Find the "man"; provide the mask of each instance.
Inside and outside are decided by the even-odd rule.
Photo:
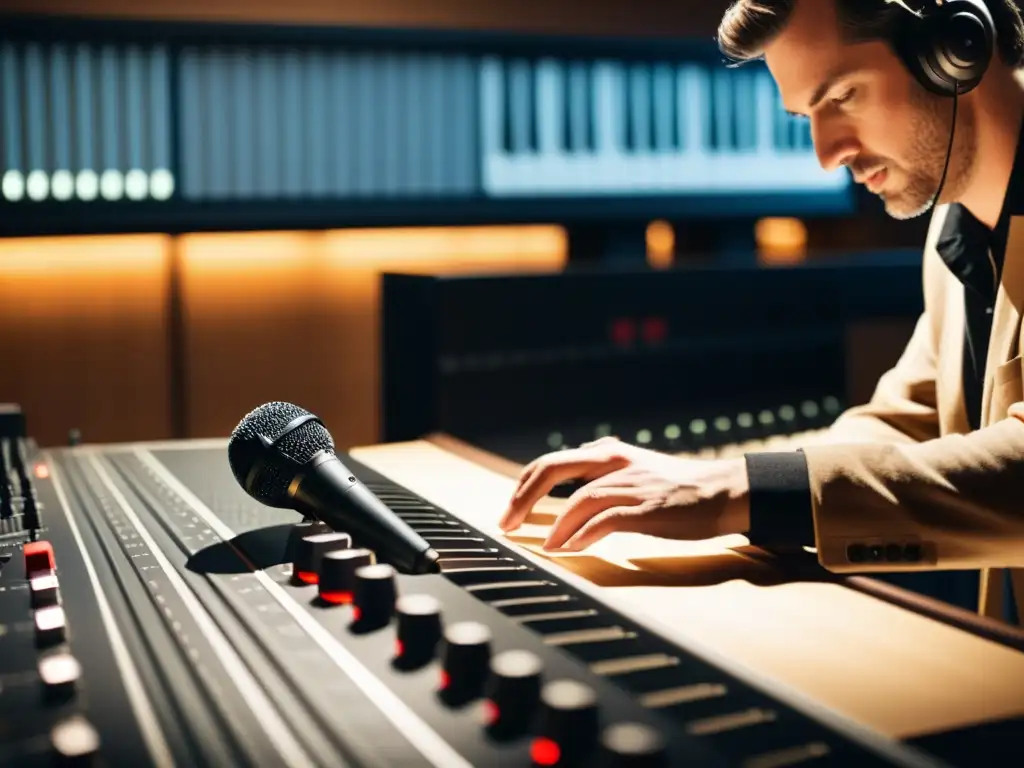
[[[1014,75],[1024,59],[1024,28],[1013,0],[988,0],[997,50],[977,87],[955,99],[933,93],[913,73],[894,36],[910,12],[928,14],[934,0],[735,0],[719,27],[719,47],[735,61],[763,57],[789,110],[808,117],[821,166],[834,171],[847,166],[856,180],[881,197],[889,214],[900,219],[920,215],[937,203],[924,251],[925,310],[900,360],[879,382],[871,402],[844,413],[823,438],[785,452],[747,454],[743,459],[702,461],[670,456],[607,439],[540,457],[525,468],[500,526],[513,531],[553,486],[572,479],[586,480],[551,528],[545,548],[578,551],[617,530],[693,539],[741,532],[765,548],[816,547],[820,564],[835,572],[983,569],[980,612],[1003,619],[1004,591],[1011,582],[1024,617],[1024,571],[1006,570],[1024,567],[1024,404],[1021,326],[1024,303],[1024,144],[1021,140],[1024,90]]]

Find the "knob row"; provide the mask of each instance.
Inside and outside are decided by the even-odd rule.
[[[640,723],[619,723],[600,728],[599,697],[592,687],[571,679],[543,680],[543,661],[534,652],[513,649],[492,656],[492,633],[485,624],[469,621],[443,626],[441,603],[428,594],[397,595],[395,570],[388,564],[376,563],[372,551],[353,548],[349,535],[331,531],[316,521],[297,525],[290,541],[294,577],[300,584],[317,584],[320,600],[330,604],[351,604],[355,623],[367,629],[380,629],[395,620],[396,635],[394,664],[399,669],[418,669],[438,658],[440,665],[439,696],[453,707],[481,700],[485,728],[497,739],[512,739],[534,731],[530,757],[537,766],[584,764],[597,749],[601,766],[664,766],[666,759],[664,740],[656,730]]]

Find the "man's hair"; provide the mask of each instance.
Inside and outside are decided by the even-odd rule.
[[[724,14],[718,29],[718,45],[724,55],[736,62],[744,62],[762,57],[765,47],[783,30],[798,0],[735,0]],[[902,20],[899,15],[919,11],[935,0],[832,0],[835,4],[839,24],[844,38],[852,42],[864,42],[878,40],[891,41],[894,37],[896,26]],[[1015,0],[986,0],[996,31],[998,55],[1007,65],[1015,69],[1024,66],[1024,24]]]

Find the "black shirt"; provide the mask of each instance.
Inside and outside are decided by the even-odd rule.
[[[986,359],[992,325],[992,317],[1008,236],[1011,216],[1024,215],[1024,130],[1022,132],[1002,209],[996,228],[991,230],[960,204],[951,204],[935,248],[949,270],[964,285],[965,325],[963,364],[963,389],[966,409],[971,429],[979,429]],[[748,537],[753,544],[774,549],[794,549],[815,544],[809,477],[805,457],[801,451],[778,453],[752,453],[745,456],[750,486],[750,528]],[[1006,613],[1015,621],[1014,610]],[[1012,600],[1008,600],[1008,608],[1012,608]]]

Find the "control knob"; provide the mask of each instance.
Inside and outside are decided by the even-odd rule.
[[[394,611],[396,599],[395,570],[390,564],[379,563],[358,568],[355,573],[354,606],[353,617],[360,626],[369,629],[382,627],[388,623]]]
[[[442,634],[441,605],[437,599],[425,593],[401,596],[396,602],[395,609],[397,624],[396,661],[407,667],[418,666],[432,659]]]
[[[527,727],[536,708],[540,693],[543,662],[536,654],[523,650],[501,652],[492,659],[484,706],[485,722],[494,736],[514,736],[522,733]]]
[[[444,635],[444,646],[442,654],[441,690],[442,696],[446,701],[453,704],[464,703],[480,696],[487,678],[491,652],[491,633],[487,626],[478,622],[467,621],[453,624],[446,628]]]
[[[294,562],[299,541],[306,536],[323,533],[329,533],[332,529],[325,523],[321,521],[313,519],[308,519],[293,525],[290,530],[286,548],[286,558],[288,562]]]
[[[293,564],[295,577],[300,582],[308,584],[314,584],[318,583],[320,562],[325,553],[336,550],[351,547],[351,537],[346,533],[330,532],[305,536],[298,541],[295,552],[295,558]]]
[[[538,734],[531,746],[531,754],[535,763],[539,765],[583,765],[598,742],[599,731],[598,710],[598,696],[591,687],[573,680],[562,679],[546,683],[541,693],[542,710]]]
[[[602,768],[664,768],[668,763],[665,741],[656,729],[641,723],[617,723],[605,728],[600,737],[600,758],[598,765]]]
[[[374,554],[369,550],[361,548],[349,548],[326,552],[320,561],[318,590],[320,599],[327,603],[338,604],[353,603],[356,579],[355,573],[359,568],[373,564],[375,560]]]

